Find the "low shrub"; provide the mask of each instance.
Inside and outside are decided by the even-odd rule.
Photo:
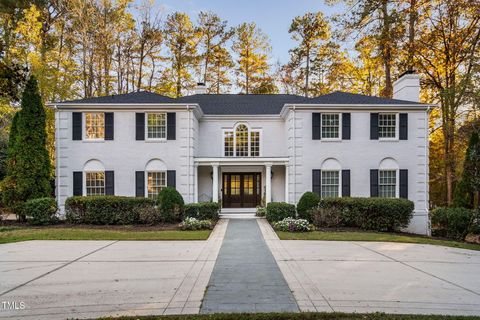
[[[266,215],[266,208],[261,206],[257,206],[256,209],[256,216],[261,217],[265,217]]]
[[[317,207],[319,202],[320,202],[320,198],[318,194],[313,192],[305,192],[300,199],[297,205],[297,213],[299,218],[309,220],[307,221],[312,222],[312,217],[310,214],[310,210]]]
[[[469,209],[458,207],[451,207],[447,208],[436,208],[431,213],[432,233],[437,236],[441,236],[457,240],[464,240],[471,229],[476,229],[474,211]]]
[[[480,235],[480,207],[478,207],[475,211],[474,216],[470,230],[470,234],[471,233],[475,235]]]
[[[182,230],[206,230],[211,229],[213,228],[213,224],[211,220],[199,220],[195,218],[191,217],[186,217],[180,225]]]
[[[387,231],[394,231],[408,226],[411,219],[414,207],[414,203],[406,199],[390,198],[352,198],[346,197],[344,198],[330,198],[322,199],[319,203],[318,208],[311,210],[312,220],[317,227],[354,227],[366,230]]]
[[[275,230],[289,232],[304,232],[311,231],[311,229],[309,225],[309,222],[305,219],[301,219],[285,218],[285,219],[273,223],[273,227]]]
[[[199,203],[192,203],[185,205],[184,210],[184,217],[190,217],[195,218],[199,220],[208,220],[217,221],[219,218],[220,210],[221,208],[219,203],[215,202],[201,202]]]
[[[67,221],[71,223],[82,224],[115,225],[123,225],[145,223],[151,224],[160,222],[159,217],[154,215],[154,200],[146,198],[142,198],[115,196],[75,196],[67,199],[65,203],[66,217]]]
[[[273,222],[282,220],[285,218],[295,218],[296,214],[295,205],[286,203],[284,202],[271,202],[267,204],[266,211],[266,218],[269,222]]]
[[[45,197],[30,200],[24,203],[22,207],[23,214],[25,215],[28,223],[35,225],[44,225],[53,224],[58,222],[57,212],[58,208],[55,198]]]
[[[171,187],[166,187],[159,192],[157,197],[157,201],[158,207],[160,211],[161,219],[165,222],[181,222],[184,209],[184,202],[183,198],[179,192],[175,188]]]

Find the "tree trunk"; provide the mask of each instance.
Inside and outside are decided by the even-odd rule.
[[[306,61],[305,84],[305,88],[304,94],[308,99],[309,91],[309,82],[310,64],[310,49],[311,48],[307,47],[306,57]]]
[[[409,17],[409,28],[408,49],[407,62],[407,66],[409,70],[413,70],[414,68],[414,61],[413,61],[415,53],[415,25],[418,17],[417,8],[417,0],[410,0]]]
[[[382,0],[382,9],[381,7],[383,24],[381,41],[382,57],[384,67],[385,79],[385,86],[381,96],[391,98],[393,93],[393,89],[391,73],[392,57],[392,37],[390,28],[391,24],[390,17],[388,13],[388,0]]]

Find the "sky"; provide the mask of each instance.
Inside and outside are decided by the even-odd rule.
[[[271,60],[286,63],[289,59],[289,55],[288,50],[295,46],[295,41],[291,40],[288,30],[292,19],[296,16],[302,15],[308,12],[314,12],[321,11],[326,17],[342,12],[344,6],[338,5],[332,6],[326,5],[324,0],[155,0],[155,6],[157,10],[162,10],[162,15],[166,15],[175,11],[185,12],[190,15],[191,19],[195,21],[199,11],[212,11],[219,15],[222,19],[227,20],[230,26],[235,26],[244,22],[254,22],[269,36],[272,48]],[[136,0],[135,3],[141,3],[142,0]]]

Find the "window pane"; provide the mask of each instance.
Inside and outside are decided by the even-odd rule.
[[[85,116],[85,133],[86,139],[103,139],[104,137],[104,113],[86,113]]]
[[[225,156],[234,156],[234,138],[233,131],[226,131],[224,134],[224,152]]]
[[[379,138],[395,138],[396,136],[396,115],[394,114],[384,114],[380,113],[378,118],[379,124],[378,122],[379,130]]]
[[[260,154],[260,132],[256,131],[251,131],[251,140],[250,145],[251,149],[250,152],[251,156],[259,156]]]
[[[166,138],[166,114],[164,113],[151,113],[147,114],[147,137],[151,139],[162,139]]]
[[[321,126],[322,134],[322,138],[339,138],[339,114],[322,114],[322,122]]]
[[[392,198],[396,197],[396,170],[382,170],[380,171],[379,172],[379,197],[392,197]]]
[[[236,130],[236,156],[243,157],[249,156],[248,155],[248,128],[244,125],[239,125]]]
[[[230,180],[231,186],[231,195],[240,195],[240,175],[231,175],[231,182]]]
[[[339,195],[339,171],[323,171],[322,169],[321,174],[321,194],[322,198],[331,197],[338,197]]]
[[[104,172],[86,172],[86,195],[88,196],[105,195],[105,176]]]
[[[244,194],[247,195],[253,195],[254,187],[253,189],[254,177],[253,175],[244,175],[243,186]]]
[[[158,194],[166,185],[166,176],[165,172],[148,172],[147,175],[147,194],[148,198],[150,198],[155,199]]]

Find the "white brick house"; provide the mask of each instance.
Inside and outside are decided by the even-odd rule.
[[[109,194],[129,196],[153,196],[165,185],[175,186],[187,202],[208,201],[221,201],[223,212],[248,211],[262,203],[273,201],[296,203],[305,191],[314,191],[323,196],[363,196],[406,197],[415,202],[415,213],[408,231],[424,234],[429,233],[428,218],[428,115],[431,105],[419,103],[419,82],[417,74],[404,74],[394,85],[394,99],[389,99],[337,92],[310,99],[293,95],[210,95],[201,93],[203,86],[197,87],[197,94],[174,99],[147,92],[142,92],[53,103],[56,113],[56,155],[57,199],[63,213],[65,198],[75,195]]]

